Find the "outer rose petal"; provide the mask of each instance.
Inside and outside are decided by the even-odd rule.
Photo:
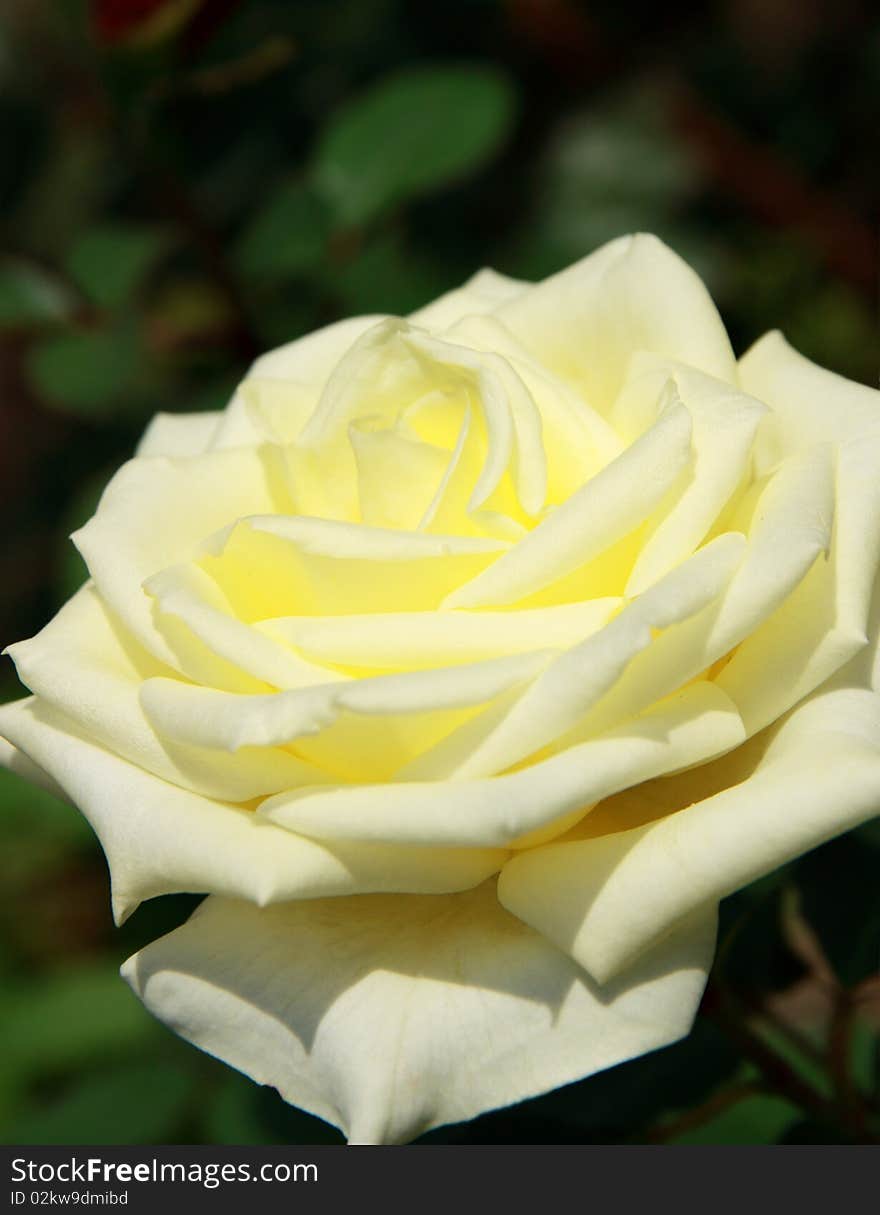
[[[484,268],[471,277],[463,286],[447,293],[410,315],[409,320],[418,325],[430,328],[436,331],[449,328],[465,317],[490,313],[508,301],[516,298],[531,289],[531,284],[507,277],[489,268]]]
[[[880,808],[880,697],[862,689],[845,689],[814,697],[792,712],[764,752],[765,739],[758,738],[734,754],[735,783],[719,792],[711,790],[715,766],[709,763],[681,778],[684,798],[676,805],[652,800],[645,790],[645,806],[653,820],[630,830],[615,829],[615,816],[584,820],[584,834],[602,830],[612,833],[579,840],[577,827],[571,837],[517,856],[502,870],[497,887],[502,904],[568,952],[601,983],[613,977],[696,908],[718,900],[796,856],[874,816]],[[701,781],[714,795],[699,801]]]
[[[554,372],[582,389],[589,405],[604,412],[611,407],[622,383],[632,352],[641,348],[676,360],[730,383],[736,383],[736,367],[727,334],[705,286],[685,262],[652,235],[638,234],[610,242],[577,264],[535,286],[497,309],[495,315],[520,339],[528,351]]]
[[[508,853],[495,849],[446,849],[388,846],[324,846],[260,821],[252,812],[195,794],[158,778],[77,735],[71,721],[32,699],[0,706],[0,733],[50,776],[87,817],[101,840],[111,872],[114,913],[121,922],[144,899],[171,892],[209,892],[250,899],[262,905],[279,900],[381,891],[444,893],[473,887],[498,870]]]
[[[340,1126],[351,1143],[402,1143],[433,1127],[524,1099],[674,1041],[689,1030],[714,947],[714,914],[705,911],[691,918],[620,981],[600,990],[562,953],[498,906],[492,882],[465,894],[434,898],[369,897],[288,904],[262,911],[246,904],[211,898],[181,927],[127,961],[122,972],[150,1009],[178,1033],[262,1083],[274,1085],[286,1099]]]
[[[197,455],[209,449],[224,414],[223,410],[206,412],[172,414],[160,412],[153,417],[138,444],[136,450],[136,457],[151,457],[155,456],[182,457]]]
[[[190,559],[199,542],[241,516],[270,513],[277,509],[258,449],[238,449],[212,452],[199,457],[179,459],[164,458],[135,459],[122,466],[107,487],[94,517],[73,536],[103,598],[137,639],[160,660],[173,667],[179,665],[173,650],[158,632],[152,618],[152,602],[142,587],[143,580],[172,564]]]
[[[861,437],[880,426],[880,392],[837,375],[811,362],[792,348],[780,332],[770,332],[756,342],[741,359],[738,366],[739,381],[744,389],[770,406],[759,440],[757,459],[759,473],[786,455],[821,442]]]

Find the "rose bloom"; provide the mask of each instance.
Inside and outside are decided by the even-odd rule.
[[[126,962],[123,973],[150,1010],[187,1039],[343,1129],[351,1143],[404,1142],[435,1126],[529,1097],[676,1040],[689,1030],[712,958],[718,900],[789,859],[872,816],[880,803],[877,582],[880,553],[880,394],[812,365],[772,332],[737,362],[718,314],[696,274],[654,237],[621,238],[537,286],[485,271],[407,319],[371,316],[342,321],[260,358],[223,412],[157,416],[75,540],[92,578],[37,636],[10,649],[30,697],[0,709],[9,766],[60,791],[89,817],[108,857],[117,920],[154,895],[184,891],[209,894],[188,922]]]

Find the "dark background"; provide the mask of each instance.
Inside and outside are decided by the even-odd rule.
[[[155,411],[220,408],[256,353],[349,313],[410,311],[486,265],[529,279],[548,275],[623,231],[654,230],[700,270],[718,302],[738,351],[775,326],[808,356],[854,379],[877,383],[876,248],[871,218],[879,187],[880,18],[870,0],[735,0],[700,5],[514,0],[5,0],[0,13],[0,513],[6,532],[0,560],[0,646],[36,632],[85,575],[66,536],[91,514],[101,488]],[[694,1034],[682,1043],[532,1102],[427,1136],[425,1142],[880,1142],[879,830],[877,820],[724,902],[719,958]],[[0,773],[3,878],[0,900],[0,1135],[12,1142],[338,1143],[338,1134],[176,1039],[147,1015],[115,974],[125,955],[180,921],[195,901],[174,897],[150,902],[120,932],[111,927],[105,866],[89,829],[76,813]],[[17,694],[12,665],[3,659],[2,698]]]

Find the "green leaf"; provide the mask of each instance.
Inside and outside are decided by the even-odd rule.
[[[875,1095],[880,1096],[880,1027],[862,1018],[856,1018],[853,1026],[851,1048],[851,1059],[852,1073],[858,1086],[863,1093],[870,1097]]]
[[[140,353],[135,333],[127,328],[84,332],[74,332],[43,340],[30,351],[27,363],[28,373],[33,386],[48,404],[64,411],[88,417],[106,415],[115,407],[126,387],[134,382],[140,361]]]
[[[288,182],[277,190],[251,220],[239,242],[235,257],[240,272],[247,277],[267,281],[280,280],[309,268],[319,262],[325,249],[327,232],[325,211],[314,192],[300,182]]]
[[[0,769],[0,844],[5,856],[5,884],[10,899],[30,878],[47,872],[51,867],[75,852],[94,846],[94,836],[87,822],[80,813],[48,792],[6,769]]]
[[[86,1076],[80,1079],[59,1099],[20,1114],[4,1136],[9,1141],[29,1144],[132,1144],[174,1141],[193,1090],[194,1076],[175,1064],[162,1061],[138,1061],[116,1067],[112,1072]]]
[[[456,279],[454,267],[450,277],[450,267],[439,261],[433,262],[424,251],[406,246],[397,233],[388,232],[369,240],[344,264],[329,267],[321,279],[341,302],[343,312],[347,314],[387,313],[406,315],[455,286],[467,275],[463,271]]]
[[[229,1072],[206,1104],[203,1125],[204,1136],[210,1143],[239,1145],[248,1144],[261,1144],[266,1142],[266,1132],[261,1123],[257,1107],[258,1087],[240,1074]]]
[[[331,204],[340,225],[362,225],[392,205],[455,180],[478,168],[500,149],[511,129],[515,110],[515,94],[509,78],[493,66],[477,64],[413,68],[387,78],[347,104],[327,124],[317,146],[312,173],[317,189]]]
[[[38,267],[24,262],[10,261],[0,265],[0,329],[27,328],[42,324],[51,324],[64,320],[72,311],[72,298],[70,293],[59,280]]]
[[[86,296],[98,307],[113,310],[126,303],[135,293],[169,244],[167,233],[157,228],[117,223],[98,226],[87,231],[76,241],[67,258],[67,267],[71,276]]]
[[[670,1141],[680,1145],[691,1144],[721,1144],[726,1145],[749,1144],[773,1144],[803,1117],[798,1107],[782,1097],[761,1094],[746,1097],[725,1109],[705,1124],[682,1134]]]
[[[0,1040],[4,1043],[0,1059],[0,1077],[26,1078],[72,1068],[92,1059],[106,1059],[110,1054],[127,1051],[151,1039],[156,1033],[156,1025],[128,989],[113,964],[73,969],[5,992],[0,1003]]]

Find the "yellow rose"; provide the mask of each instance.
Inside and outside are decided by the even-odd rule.
[[[722,323],[698,277],[652,236],[619,240],[535,287],[485,271],[407,320],[369,316],[339,323],[261,358],[223,413],[157,417],[76,540],[92,578],[43,631],[11,651],[32,696],[0,711],[10,765],[57,787],[89,817],[108,855],[118,919],[143,899],[178,890],[210,894],[188,923],[127,962],[124,973],[150,1009],[182,1035],[345,1130],[351,1142],[403,1142],[430,1127],[525,1098],[672,1041],[688,1031],[712,956],[718,899],[790,858],[873,815],[880,801],[880,733],[875,592],[880,551],[880,410],[877,393],[815,367],[770,333],[736,363]]]

